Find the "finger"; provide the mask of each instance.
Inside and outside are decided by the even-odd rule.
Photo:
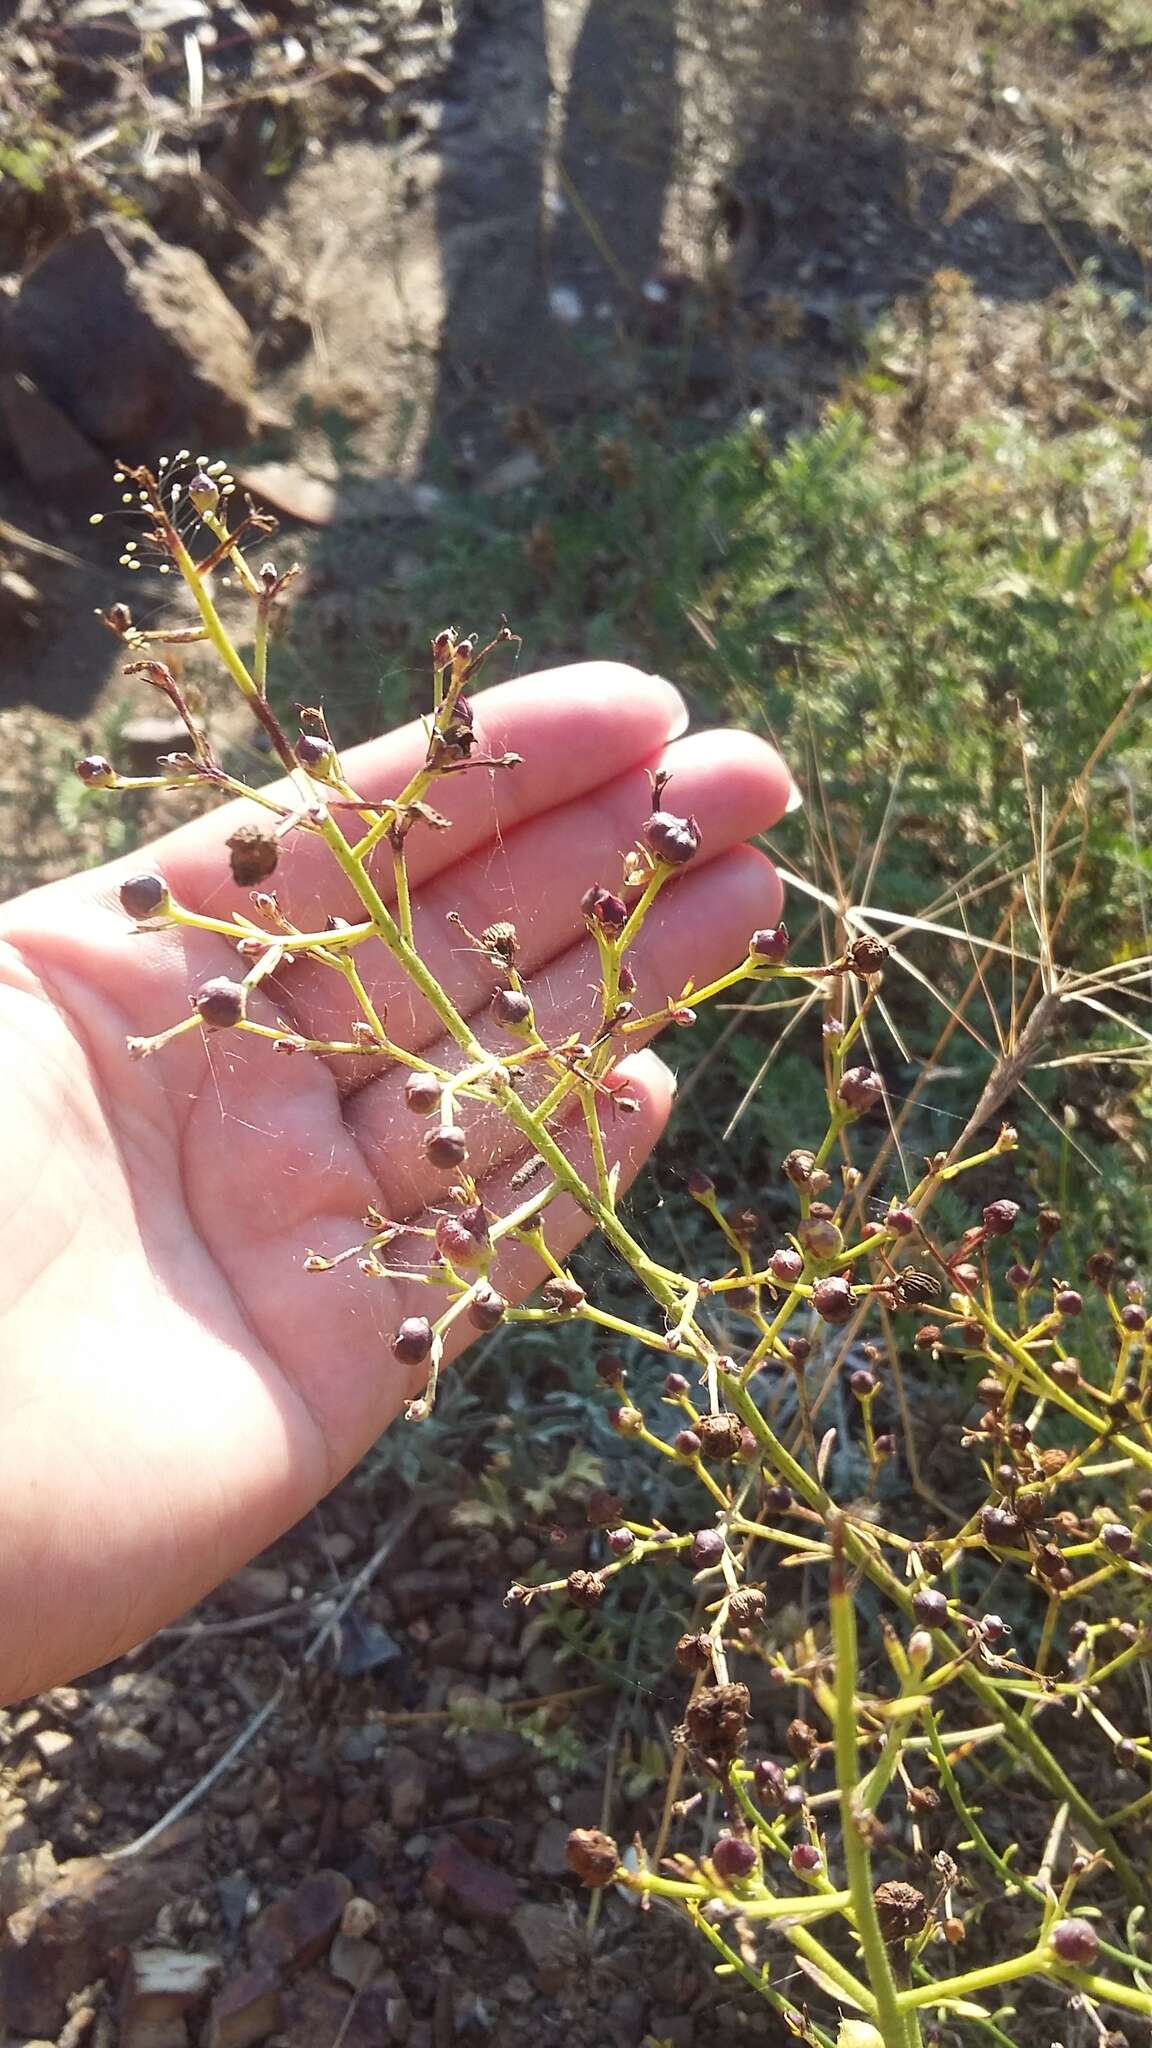
[[[407,842],[410,873],[415,887],[486,842],[511,831],[556,804],[591,791],[654,753],[688,722],[682,697],[671,683],[620,663],[589,661],[525,677],[480,692],[473,700],[478,753],[499,757],[510,751],[522,756],[520,765],[507,769],[474,768],[439,778],[430,797],[436,809],[453,821],[450,832],[417,827]],[[191,907],[219,916],[249,907],[249,893],[232,883],[224,844],[241,823],[269,823],[269,813],[242,800],[192,822],[157,843],[154,851],[174,892]],[[299,832],[275,882],[284,908],[302,928],[315,929],[330,911],[347,916],[362,914],[355,892],[334,873],[330,854],[316,837]],[[349,750],[342,760],[347,781],[370,802],[398,795],[425,760],[426,731],[418,720],[394,732]],[[385,843],[371,866],[386,899],[392,901],[391,859]],[[300,797],[287,783],[276,783],[266,793],[293,807]],[[363,828],[354,812],[337,811],[346,833],[354,839]]]
[[[417,944],[425,964],[465,1016],[484,1010],[501,978],[488,959],[447,920],[453,912],[477,935],[496,920],[511,920],[518,936],[517,963],[531,991],[534,975],[585,934],[580,898],[591,884],[619,885],[624,851],[633,844],[652,803],[647,769],[633,768],[593,794],[551,811],[489,844],[423,888],[413,914]],[[777,821],[788,799],[789,777],[776,751],[749,734],[729,730],[694,735],[665,748],[658,765],[670,775],[673,808],[696,815],[702,832],[701,868]],[[307,1037],[345,1041],[361,1012],[341,976],[313,962],[300,959],[279,985],[294,1026]],[[356,950],[356,965],[378,1010],[387,1009],[391,1037],[420,1051],[438,1038],[442,1028],[431,1006],[419,996],[383,945],[372,942]],[[340,1067],[342,1083],[350,1087],[371,1071],[367,1063],[351,1068],[345,1060]],[[670,900],[684,884],[679,879],[667,886]]]
[[[701,988],[743,958],[753,928],[777,919],[783,890],[770,860],[750,847],[739,847],[699,870],[690,871],[655,904],[631,957],[637,977],[636,1012],[640,1018],[680,993],[690,974]],[[425,1128],[404,1103],[404,1075],[394,1069],[367,1084],[344,1105],[344,1120],[387,1197],[391,1216],[406,1218],[447,1188],[450,1177],[429,1164],[421,1147]],[[583,1033],[598,1021],[598,960],[594,944],[585,937],[551,964],[533,983],[540,1035],[553,1044],[572,1032]],[[519,1132],[497,1108],[461,1102],[457,1110],[469,1142],[469,1169],[479,1180],[524,1149]],[[514,1058],[517,1044],[486,1023],[482,1036]],[[454,1046],[437,1047],[449,1068],[461,1063]],[[621,1119],[606,1105],[602,1118],[606,1131]],[[555,1077],[551,1073],[538,1084],[536,1097]]]

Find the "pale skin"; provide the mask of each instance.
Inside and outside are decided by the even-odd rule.
[[[325,1275],[302,1270],[307,1251],[335,1252],[362,1239],[367,1205],[408,1220],[443,1208],[447,1180],[423,1159],[424,1124],[403,1106],[398,1072],[359,1071],[310,1052],[284,1056],[253,1036],[189,1033],[147,1060],[131,1059],[125,1041],[187,1017],[190,993],[208,976],[238,972],[228,940],[188,931],[136,932],[116,894],[127,875],[159,871],[187,906],[224,918],[252,903],[230,880],[223,842],[254,806],[237,804],[192,823],[130,858],[57,882],[0,907],[0,1065],[8,1092],[0,1169],[0,1697],[11,1702],[105,1662],[176,1617],[308,1511],[362,1455],[422,1383],[393,1360],[387,1339],[403,1315],[438,1311],[426,1288],[363,1278],[353,1263]],[[769,860],[744,842],[779,819],[793,785],[772,749],[743,732],[683,736],[684,708],[670,684],[617,665],[588,663],[494,687],[473,699],[485,751],[522,754],[523,766],[450,778],[435,793],[454,830],[409,840],[417,943],[466,1014],[485,1017],[493,972],[445,920],[454,908],[472,931],[511,916],[520,934],[522,967],[544,1035],[591,1028],[597,963],[578,905],[589,884],[618,887],[622,860],[649,806],[648,770],[671,770],[666,806],[700,819],[702,853],[658,902],[633,957],[645,1010],[737,963],[753,929],[779,917],[781,888]],[[635,1114],[604,1116],[607,1151],[630,1180],[663,1130],[675,1089],[671,1070],[643,1050],[626,1061]],[[348,992],[314,963],[297,962],[251,1014],[327,1039],[349,1029]],[[286,843],[274,887],[299,929],[316,929],[331,907],[350,912],[318,844],[298,835]],[[360,965],[394,1037],[457,1066],[384,951],[373,944]],[[409,726],[345,756],[351,783],[370,799],[398,790],[423,756],[420,732]],[[472,1109],[473,1162],[490,1208],[504,1212],[524,1142],[506,1126],[480,1126]],[[541,1270],[520,1247],[504,1254],[495,1279],[511,1298],[530,1292]],[[550,1209],[549,1242],[563,1255],[589,1227],[574,1204]]]

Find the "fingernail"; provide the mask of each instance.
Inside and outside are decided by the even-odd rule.
[[[673,700],[673,713],[668,735],[669,739],[675,739],[681,737],[687,729],[690,722],[690,713],[688,705],[678,687],[666,677],[658,676],[653,679],[659,681],[668,692]]]
[[[793,779],[785,807],[785,814],[790,814],[803,808],[805,803],[805,797],[798,784]]]

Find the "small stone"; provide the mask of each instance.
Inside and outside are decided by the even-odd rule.
[[[45,1767],[51,1769],[66,1766],[76,1749],[76,1738],[70,1733],[58,1729],[49,1728],[38,1731],[33,1738],[33,1746]]]
[[[328,1965],[331,1974],[339,1981],[358,1991],[368,1984],[382,1967],[382,1957],[379,1948],[367,1938],[338,1931],[329,1950]]]
[[[267,1907],[254,1924],[250,1944],[253,1958],[284,1972],[304,1969],[324,1953],[339,1925],[343,1911],[354,1891],[350,1880],[342,1873],[328,1869],[311,1873],[290,1893]]]
[[[0,1952],[0,2000],[8,2027],[18,2034],[55,2036],[63,2023],[69,1999],[104,1973],[111,1952],[140,1938],[154,1922],[158,1913],[190,1878],[187,1867],[179,1868],[174,1859],[137,1859],[119,1863],[92,1856],[63,1863],[47,1890],[8,1919]]]
[[[204,1953],[187,1953],[169,1948],[133,1949],[122,1981],[119,2008],[119,2048],[179,2048],[186,2035],[183,2014],[206,1994],[220,1967],[218,1957]]]
[[[97,1750],[101,1766],[113,1776],[141,1783],[157,1774],[165,1762],[165,1752],[138,1728],[128,1726],[101,1733],[97,1739]]]
[[[512,1925],[533,1967],[538,1988],[553,1996],[580,1972],[587,1969],[587,1951],[580,1927],[567,1906],[526,1902],[514,1914]]]
[[[370,1619],[365,1620],[351,1612],[341,1626],[337,1664],[341,1676],[347,1678],[360,1677],[403,1662],[405,1654],[401,1645],[382,1625]]]
[[[286,1604],[290,1595],[290,1579],[287,1571],[281,1567],[251,1564],[238,1570],[220,1587],[218,1596],[236,1616],[251,1616]]]
[[[38,1898],[55,1879],[58,1873],[54,1854],[48,1843],[6,1853],[0,1857],[0,1923]]]
[[[532,1873],[549,1879],[564,1877],[567,1872],[567,1847],[570,1829],[566,1819],[552,1818],[542,1824],[536,1836],[530,1867]]]
[[[516,1910],[520,1900],[519,1888],[510,1873],[490,1861],[472,1854],[454,1836],[445,1836],[438,1844],[425,1876],[425,1893],[432,1904],[445,1906],[463,1919],[493,1926],[505,1923]]]
[[[346,1531],[336,1530],[322,1534],[319,1540],[321,1550],[328,1560],[335,1565],[345,1564],[356,1552],[356,1539]]]
[[[213,2001],[203,2039],[203,2048],[252,2048],[280,2028],[284,2016],[281,1987],[273,1971],[266,1967],[256,1967],[227,1983]]]
[[[340,1757],[345,1764],[359,1766],[371,1763],[386,1743],[388,1732],[385,1726],[369,1723],[346,1730],[340,1740]]]
[[[513,1730],[474,1730],[465,1732],[459,1737],[457,1747],[460,1765],[470,1784],[483,1784],[521,1769],[530,1755],[528,1744]]]
[[[241,1871],[236,1871],[216,1881],[215,1891],[222,1919],[229,1930],[235,1932],[242,1926],[248,1914],[249,1904],[253,1897],[252,1881]]]
[[[396,1829],[406,1834],[418,1825],[425,1808],[430,1773],[428,1763],[414,1751],[401,1745],[390,1751],[385,1761],[384,1776],[388,1792],[390,1821]]]

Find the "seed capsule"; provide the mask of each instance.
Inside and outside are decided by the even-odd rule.
[[[1100,1944],[1095,1928],[1088,1920],[1071,1917],[1056,1922],[1050,1932],[1050,1943],[1053,1951],[1060,1962],[1073,1967],[1088,1968],[1095,1964],[1099,1956]]]
[[[463,1164],[468,1158],[467,1140],[464,1131],[455,1125],[448,1125],[429,1132],[424,1139],[424,1151],[429,1163],[441,1170],[450,1171]]]
[[[122,907],[128,915],[137,920],[144,920],[166,910],[170,903],[169,891],[165,882],[159,875],[143,874],[128,879],[120,885],[119,898]]]
[[[416,1365],[423,1363],[431,1352],[433,1341],[433,1331],[428,1318],[416,1316],[403,1319],[390,1341],[392,1353],[401,1364]]]
[[[245,1015],[247,992],[243,985],[224,976],[213,978],[204,984],[197,993],[194,1005],[205,1027],[213,1030],[230,1028],[239,1023]]]
[[[655,811],[646,820],[641,832],[642,841],[657,859],[675,867],[683,866],[692,860],[699,849],[701,836],[699,825],[694,817],[680,817],[667,811]]]
[[[713,1847],[710,1860],[718,1877],[725,1883],[738,1883],[750,1877],[757,1867],[758,1855],[754,1843],[746,1837],[727,1834],[719,1837]]]

